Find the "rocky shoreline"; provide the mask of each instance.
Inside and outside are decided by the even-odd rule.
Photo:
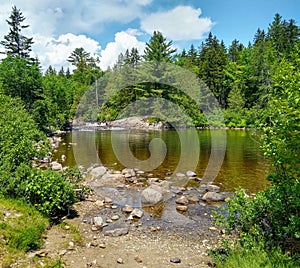
[[[91,190],[82,201],[73,206],[73,212],[63,220],[64,228],[59,230],[55,229],[49,231],[46,237],[46,245],[42,252],[46,253],[49,258],[61,258],[66,267],[138,267],[142,268],[163,267],[190,267],[213,267],[214,264],[208,254],[208,250],[216,247],[225,234],[224,230],[219,230],[213,223],[212,214],[222,203],[216,202],[208,196],[215,194],[222,196],[222,201],[230,194],[220,192],[220,187],[212,184],[199,187],[184,187],[174,186],[171,181],[151,177],[140,170],[127,168],[119,171],[111,170],[99,165],[93,165],[83,175],[82,187],[90,187]],[[182,180],[183,175],[189,180],[200,180],[191,170],[183,174],[176,174],[177,178]],[[76,241],[69,231],[73,225],[78,229],[82,237],[80,242]]]

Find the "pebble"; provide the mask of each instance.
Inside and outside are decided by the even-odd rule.
[[[172,258],[171,257],[170,262],[175,263],[181,263],[181,259],[176,257],[174,258]]]
[[[214,231],[218,231],[218,229],[217,228],[212,226],[213,227],[209,227],[209,230]]]
[[[176,200],[177,205],[178,204],[183,205],[187,205],[189,202],[188,198],[186,196],[182,196],[180,197]]]
[[[179,211],[180,211],[184,212],[188,210],[188,206],[184,205],[179,205],[175,208]]]
[[[116,205],[112,205],[111,208],[113,209],[117,209],[119,207]]]
[[[111,217],[111,221],[112,219],[114,221],[119,219],[121,217],[118,215],[114,215]]]
[[[99,244],[99,248],[105,249],[106,247],[106,245],[102,243],[103,244]]]
[[[124,264],[124,262],[122,258],[118,258],[117,263],[122,264]]]
[[[70,226],[66,225],[65,228],[65,230],[70,230]]]
[[[123,212],[127,213],[131,213],[133,211],[133,207],[129,205],[125,205],[122,209]]]
[[[134,260],[138,263],[142,263],[142,259],[138,256],[135,256]]]

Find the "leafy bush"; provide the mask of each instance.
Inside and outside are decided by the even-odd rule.
[[[65,178],[58,173],[51,170],[47,170],[43,171],[38,169],[33,169],[31,175],[27,179],[25,185],[24,183],[25,189],[24,196],[26,200],[33,204],[39,211],[46,215],[51,216],[57,216],[61,215],[66,212],[71,205],[75,203],[75,195],[74,191],[72,187],[65,179]]]

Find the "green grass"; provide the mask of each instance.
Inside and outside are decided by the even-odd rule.
[[[27,251],[39,249],[43,244],[43,234],[49,224],[49,220],[39,213],[36,209],[22,201],[0,197],[0,267],[7,267],[17,259],[25,255]]]
[[[218,268],[293,268],[300,267],[300,260],[299,256],[291,257],[283,253],[276,249],[274,249],[270,252],[266,252],[265,250],[259,249],[259,247],[250,249],[246,249],[239,246],[233,250],[230,250],[228,255],[224,255],[220,254],[212,253],[213,258],[216,263]]]

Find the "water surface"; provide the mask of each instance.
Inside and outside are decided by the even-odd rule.
[[[70,166],[82,165],[86,168],[96,163],[101,163],[106,166],[116,170],[120,170],[125,167],[143,167],[143,169],[155,177],[164,178],[167,176],[175,176],[175,173],[180,172],[184,173],[188,170],[192,169],[196,172],[198,177],[203,177],[207,168],[210,157],[220,156],[223,161],[220,169],[213,183],[221,185],[223,191],[232,191],[238,187],[242,187],[252,192],[256,192],[264,189],[269,186],[265,179],[268,168],[267,161],[263,156],[257,141],[252,138],[251,132],[243,130],[201,130],[159,131],[131,130],[104,130],[102,131],[74,131],[65,135],[57,151],[54,155],[54,159],[60,160],[62,154],[66,155],[66,161],[62,164]],[[224,160],[222,154],[222,148],[218,148],[226,145]],[[218,166],[215,160],[210,162],[211,167]],[[212,150],[212,139],[217,140]],[[154,140],[157,142],[152,144],[149,150],[149,144]],[[151,150],[152,148],[152,159],[151,161]],[[197,140],[194,139],[196,134]]]

